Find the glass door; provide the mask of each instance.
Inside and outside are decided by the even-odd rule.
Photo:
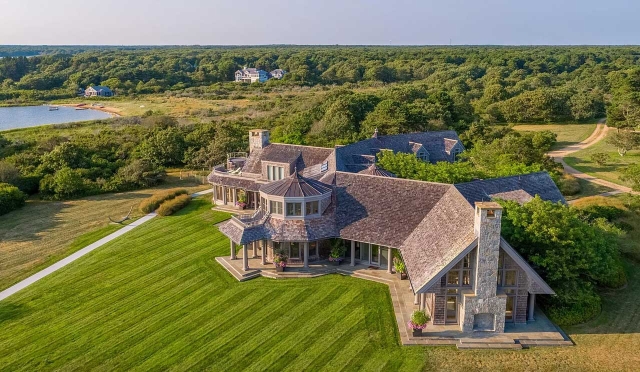
[[[380,247],[377,245],[373,245],[372,243],[371,248],[371,264],[378,265],[380,265]]]
[[[446,299],[446,323],[449,324],[457,324],[457,295],[455,296],[447,296]]]

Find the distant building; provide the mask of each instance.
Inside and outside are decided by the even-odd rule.
[[[104,86],[89,86],[84,92],[84,96],[87,97],[110,97],[114,96],[114,95],[113,91],[109,88]]]
[[[244,68],[235,72],[235,82],[245,82],[249,83],[260,82],[266,82],[270,77],[268,72],[260,69],[252,68]]]
[[[270,79],[282,79],[286,72],[285,70],[280,69],[276,69],[270,72],[264,70],[253,68],[244,68],[235,72],[235,81],[238,82],[254,83],[255,82],[265,82]]]
[[[281,69],[276,69],[272,71],[271,70],[270,74],[272,78],[278,79],[282,79],[283,77],[286,73],[286,71]]]

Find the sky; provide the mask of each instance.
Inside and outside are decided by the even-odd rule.
[[[493,45],[640,44],[640,0],[478,0],[313,0],[273,0],[265,1],[243,0],[105,0],[101,1],[71,0],[0,0],[0,44],[59,45],[255,45],[259,44],[422,45]]]

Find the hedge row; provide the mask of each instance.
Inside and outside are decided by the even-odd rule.
[[[171,199],[163,202],[157,210],[157,214],[161,216],[167,216],[173,214],[188,205],[191,200],[192,199],[190,195],[181,195]]]
[[[15,186],[5,183],[0,183],[0,215],[2,215],[19,208],[25,204],[26,198],[26,194],[21,191]]]
[[[160,205],[164,202],[175,198],[180,195],[184,195],[187,194],[187,190],[183,189],[175,189],[171,190],[168,190],[154,195],[148,198],[143,200],[140,205],[140,210],[145,213],[150,213],[158,209]]]

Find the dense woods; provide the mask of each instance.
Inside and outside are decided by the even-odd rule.
[[[266,91],[282,86],[327,86],[366,87],[372,84],[394,84],[413,83],[422,94],[390,97],[376,102],[367,101],[360,110],[368,112],[381,104],[379,116],[387,115],[399,124],[425,119],[422,114],[439,115],[450,105],[464,107],[466,115],[475,115],[488,121],[524,122],[578,120],[600,117],[607,113],[610,123],[617,126],[637,126],[640,122],[640,49],[635,47],[320,47],[274,46],[270,47],[243,47],[121,48],[61,47],[57,54],[49,47],[43,48],[44,55],[30,57],[5,57],[0,60],[0,99],[15,102],[73,97],[79,87],[98,84],[110,86],[120,95],[130,95],[182,91],[206,93],[208,98],[217,99],[226,91],[243,90],[248,88],[230,84],[234,71],[245,65],[269,70],[280,68],[289,71],[282,81],[272,81],[250,89]],[[329,118],[331,123],[353,124],[361,117],[350,111],[348,115]],[[22,50],[3,46],[0,54],[15,55]],[[455,123],[460,117],[440,117]],[[35,47],[22,52],[36,52]]]

